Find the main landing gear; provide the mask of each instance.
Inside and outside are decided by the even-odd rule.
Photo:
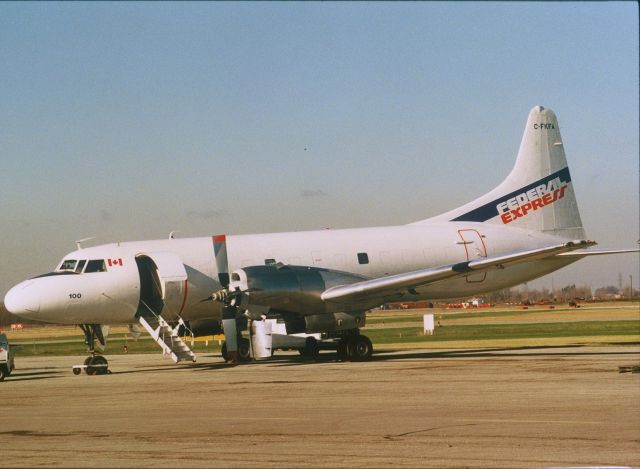
[[[90,356],[86,358],[83,365],[73,365],[72,370],[75,375],[79,375],[84,370],[87,375],[101,375],[111,373],[108,369],[108,361],[104,356],[96,354],[95,347],[95,340],[97,339],[103,348],[106,343],[100,325],[96,324],[80,324],[79,326],[82,330],[85,336],[85,342],[87,345],[89,350]]]
[[[371,359],[373,350],[372,343],[368,337],[360,334],[358,329],[357,329],[342,337],[338,343],[337,350],[338,360],[343,361],[367,361]]]
[[[298,348],[299,353],[302,357],[314,359],[318,358],[320,351],[320,346],[318,342],[315,337],[310,337],[306,338],[304,347]]]
[[[243,338],[238,338],[238,344],[237,357],[238,361],[243,362],[247,362],[251,360],[250,345],[249,339]],[[226,341],[224,341],[221,348],[221,353],[223,358],[225,362],[229,362],[230,358],[227,349],[227,345]]]

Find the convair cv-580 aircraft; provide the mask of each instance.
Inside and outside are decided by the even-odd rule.
[[[248,321],[275,318],[285,322],[287,333],[323,333],[338,340],[338,353],[343,359],[367,360],[372,354],[372,342],[360,332],[369,309],[390,302],[469,296],[510,287],[543,276],[589,255],[630,251],[592,251],[585,249],[597,243],[586,239],[556,117],[551,110],[538,106],[530,111],[514,169],[500,185],[472,202],[435,217],[400,226],[246,235],[216,235],[197,238],[123,242],[79,249],[66,255],[54,271],[28,280],[13,287],[4,298],[7,310],[28,319],[81,326],[92,351],[95,338],[104,344],[101,325],[141,323],[176,361],[195,358],[178,337],[178,324],[186,323],[194,335],[224,332],[226,343],[223,355],[233,361],[247,352],[246,340],[240,337]],[[106,369],[106,359],[94,354],[86,360],[87,371]]]

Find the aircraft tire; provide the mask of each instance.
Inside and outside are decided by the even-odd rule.
[[[2,381],[6,378],[5,377],[9,375],[7,368],[3,365],[1,366],[0,367],[0,381]]]
[[[349,358],[353,361],[367,361],[371,359],[373,349],[372,344],[370,340],[367,336],[362,335],[358,335],[350,338],[347,345],[348,354]]]
[[[101,375],[109,373],[108,372],[108,362],[106,358],[102,356],[98,355],[97,355],[93,357],[91,364],[95,367],[96,373],[97,375]]]
[[[91,376],[95,374],[96,371],[94,367],[92,366],[91,365],[93,358],[94,357],[90,356],[85,359],[84,363],[85,367],[84,369],[86,374]]]
[[[347,337],[343,337],[338,343],[337,347],[337,351],[338,361],[347,361],[349,360],[348,345],[349,340]]]
[[[92,357],[88,357],[85,361],[86,369],[85,367],[86,374],[91,376],[96,375],[108,374],[107,360],[103,356],[97,355]]]
[[[306,340],[305,346],[298,349],[301,356],[306,357],[314,358],[318,357],[320,349],[319,348],[318,341],[313,337],[307,337]]]
[[[249,340],[244,338],[239,340],[238,345],[238,360],[242,362],[247,362],[251,359],[250,355]],[[223,359],[227,362],[229,361],[229,357],[228,352],[227,345],[226,341],[224,341],[221,348],[221,354]]]
[[[238,360],[242,362],[247,362],[251,360],[251,354],[250,343],[249,339],[241,338],[238,342]]]

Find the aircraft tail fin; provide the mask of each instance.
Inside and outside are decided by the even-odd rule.
[[[580,216],[568,167],[557,119],[553,111],[537,105],[530,111],[514,168],[504,181],[486,194],[467,204],[438,216],[417,223],[440,221],[460,221],[492,223],[545,232],[569,239],[584,239],[585,235]]]

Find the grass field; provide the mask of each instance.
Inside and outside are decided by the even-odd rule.
[[[424,335],[421,327],[413,327],[369,330],[367,334],[374,343],[398,342],[402,338],[416,342],[426,342],[460,340],[470,341],[475,340],[536,338],[561,337],[632,336],[640,339],[640,321],[587,321],[584,322],[520,324],[499,324],[443,326],[436,328],[434,335]]]
[[[460,348],[502,346],[601,344],[640,342],[640,303],[591,304],[576,308],[548,308],[529,309],[499,308],[472,310],[459,310],[437,309],[391,311],[374,311],[367,317],[367,327],[362,331],[374,342],[374,348],[384,349],[391,347]],[[6,331],[11,343],[17,345],[16,355],[80,355],[87,352],[80,329],[74,326],[47,326],[27,327],[21,331]],[[145,333],[136,341],[130,336],[127,326],[111,327],[106,353],[110,355],[126,353],[161,353],[158,345]],[[192,349],[197,353],[220,351],[219,340],[210,337],[195,339]],[[434,314],[438,325],[433,335],[423,335],[422,320],[425,313]]]
[[[640,302],[620,302],[618,303],[603,303],[585,304],[575,308],[560,305],[553,308],[541,306],[524,308],[520,307],[501,307],[474,309],[448,309],[442,308],[407,310],[374,311],[367,316],[367,325],[381,324],[385,325],[406,322],[422,322],[422,314],[434,314],[437,320],[444,321],[448,323],[482,323],[493,322],[496,318],[499,322],[516,323],[535,321],[540,322],[555,322],[608,320],[640,320]]]
[[[45,337],[28,340],[10,340],[10,344],[18,346],[15,352],[17,356],[45,356],[78,355],[86,354],[87,350],[82,333],[79,329],[76,335],[52,339]],[[129,353],[161,353],[159,346],[146,334],[135,340],[128,335],[118,334],[108,336],[105,354],[114,355]],[[216,352],[220,350],[217,339],[208,342],[201,340],[195,340],[191,348],[195,353],[210,352]]]

